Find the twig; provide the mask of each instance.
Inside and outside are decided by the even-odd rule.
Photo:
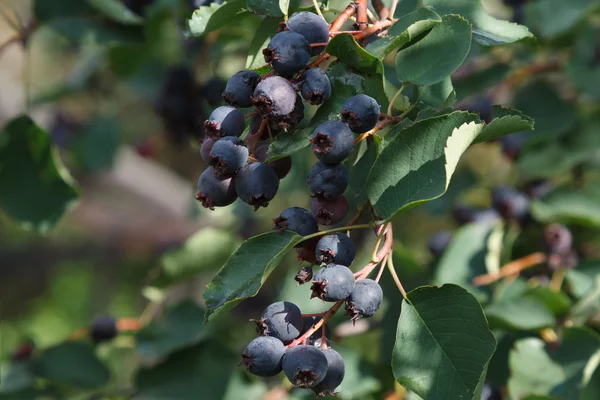
[[[391,255],[389,254],[387,254],[384,259],[380,266],[380,268],[375,280],[376,282],[380,282],[379,281],[386,266],[388,262],[389,257],[391,257]]]
[[[317,0],[312,0],[313,5],[317,14],[322,18],[325,19],[321,11]]]
[[[397,287],[405,299],[407,299],[407,295],[405,290],[400,280],[397,275],[393,262],[393,255],[389,255],[391,256],[388,259],[387,266]]]
[[[343,24],[352,16],[357,12],[358,3],[352,2],[346,8],[332,23],[329,29],[330,32],[334,32],[339,31]]]
[[[358,224],[360,225],[345,226],[317,232],[303,237],[303,241],[304,241],[317,237],[325,235],[336,232],[348,230],[372,228],[374,226],[371,224]]]
[[[285,347],[289,348],[293,347],[299,344],[306,344],[306,340],[322,326],[330,321],[331,319],[341,307],[344,304],[345,300],[340,300],[333,305],[323,316],[323,318],[318,321],[309,329],[302,335],[294,340],[289,344]]]
[[[376,12],[379,16],[381,21],[387,19],[390,14],[389,10],[387,8],[382,1],[383,0],[371,0],[371,3]]]
[[[511,262],[503,266],[497,273],[480,275],[473,279],[473,284],[477,286],[482,286],[490,284],[502,278],[515,274],[517,274],[526,269],[542,263],[546,261],[546,255],[541,252],[536,252]]]
[[[564,268],[560,268],[553,273],[549,284],[549,288],[553,291],[557,292],[560,291],[563,282],[565,277],[565,270]]]
[[[392,19],[394,18],[395,11],[397,7],[399,1],[397,0],[393,0],[392,4],[389,11],[389,18]]]
[[[357,40],[359,40],[365,38],[378,31],[384,28],[391,26],[394,22],[386,18],[386,20],[382,20],[376,23],[364,30],[360,33],[353,36]]]
[[[116,321],[117,330],[121,332],[132,332],[140,330],[143,326],[142,322],[137,318],[121,318]]]
[[[366,202],[360,206],[358,211],[356,215],[348,222],[347,226],[351,226],[355,224],[360,218],[366,209],[369,208],[369,202]]]
[[[387,110],[387,114],[390,115],[392,115],[393,107],[394,104],[397,99],[401,94],[408,84],[407,83],[403,83],[391,100]]]
[[[368,28],[368,19],[367,8],[368,10],[367,0],[357,0],[358,4],[357,9],[357,20],[356,25],[357,29],[361,30],[362,31]]]

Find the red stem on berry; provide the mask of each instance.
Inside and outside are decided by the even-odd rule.
[[[517,274],[526,269],[542,263],[546,261],[546,255],[542,252],[536,252],[511,262],[500,268],[498,272],[489,274],[479,275],[473,279],[473,284],[477,286],[482,286],[490,284],[502,278]]]

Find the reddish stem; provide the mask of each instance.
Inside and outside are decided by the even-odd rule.
[[[388,18],[389,14],[389,11],[387,7],[383,4],[382,0],[371,0],[371,3],[375,11],[379,16],[380,20],[384,20]]]
[[[536,252],[511,262],[503,266],[497,273],[480,275],[474,278],[473,281],[474,285],[479,286],[487,285],[496,281],[504,277],[507,277],[511,275],[517,274],[526,269],[542,263],[546,261],[546,255],[541,252]]]
[[[335,32],[339,31],[343,24],[352,16],[357,12],[358,6],[358,2],[351,2],[346,8],[332,23],[329,29],[330,32]]]

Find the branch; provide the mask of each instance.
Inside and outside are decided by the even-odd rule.
[[[329,30],[330,32],[334,32],[338,31],[347,20],[355,14],[358,8],[358,3],[352,1],[346,8],[332,23]]]
[[[368,10],[367,0],[358,0],[357,17],[356,28],[362,31],[368,28],[368,17],[367,8]]]
[[[480,275],[473,279],[473,284],[477,286],[482,286],[490,284],[502,278],[517,274],[526,269],[542,263],[546,261],[546,255],[541,252],[537,252],[513,261],[503,266],[497,273]]]
[[[381,21],[382,20],[386,20],[390,14],[389,10],[387,8],[383,3],[382,0],[371,0],[371,3],[376,12],[379,16]]]

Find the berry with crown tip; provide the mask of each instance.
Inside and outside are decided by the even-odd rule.
[[[301,91],[302,97],[309,103],[313,105],[318,105],[323,103],[328,100],[331,94],[331,81],[325,72],[319,68],[311,68],[304,73],[304,80]]]
[[[285,230],[292,230],[302,236],[307,236],[316,233],[318,230],[318,225],[313,215],[305,209],[300,207],[291,207],[282,211],[279,217],[273,219],[274,225],[275,223],[274,229],[282,232]]]
[[[116,321],[113,317],[107,316],[103,316],[95,319],[92,324],[89,328],[89,335],[91,339],[94,343],[99,343],[109,341],[113,339],[118,335],[118,331]]]
[[[302,345],[298,345],[288,349],[284,355],[282,361],[282,370],[293,386],[303,388],[310,388],[316,386],[324,379],[327,372],[327,359],[322,350],[314,346]]]
[[[307,338],[306,344],[315,346],[320,348],[322,337],[322,329],[325,325],[325,334],[326,340],[331,340],[332,336],[332,330],[328,324],[324,324],[316,331]],[[310,329],[318,322],[323,318],[320,316],[312,316],[303,318],[304,325],[301,334],[302,335],[304,334]]]
[[[268,163],[275,171],[277,175],[280,180],[286,177],[291,170],[292,166],[292,158],[288,156],[289,157],[284,157]],[[262,145],[255,149],[254,154],[256,160],[263,163],[267,160],[268,152],[268,145]]]
[[[430,252],[434,257],[438,258],[442,256],[449,244],[452,238],[452,233],[446,230],[437,232],[430,237],[428,241],[428,248]]]
[[[352,316],[351,320],[354,322],[361,318],[367,318],[372,316],[377,312],[381,305],[383,300],[383,292],[380,286],[376,281],[369,279],[363,279],[358,281],[357,281],[351,294],[346,303],[345,307],[347,314]]]
[[[249,372],[255,375],[263,377],[268,377],[277,375],[282,369],[282,359],[286,350],[282,341],[272,336],[260,336],[251,341],[247,346],[242,354],[242,360],[239,364],[246,367]]]
[[[350,154],[354,147],[354,136],[348,125],[340,121],[325,121],[315,128],[309,140],[312,144],[312,148],[313,152],[318,159],[324,163],[329,164],[338,164],[345,160]]]
[[[359,94],[347,99],[344,103],[341,110],[342,121],[347,122],[353,133],[364,133],[374,128],[379,120],[380,114],[380,106],[374,98],[363,94]]]
[[[302,266],[304,267],[300,268],[294,279],[298,284],[299,285],[306,283],[311,281],[313,276],[313,270],[312,266]]]
[[[248,159],[249,152],[244,141],[236,137],[230,136],[226,136],[216,141],[213,146],[210,152],[210,164],[214,169],[215,174],[220,177],[231,177],[240,169],[245,165]]]
[[[210,152],[215,142],[215,141],[209,138],[204,138],[201,145],[200,152],[201,156],[205,163],[209,165],[211,164],[212,156],[211,158]]]
[[[311,199],[310,206],[311,212],[315,217],[319,225],[323,225],[327,226],[336,224],[344,219],[348,213],[349,208],[347,200],[344,195],[336,198],[320,201],[315,198]]]
[[[261,77],[257,72],[250,70],[244,70],[236,73],[228,80],[222,95],[225,102],[231,106],[244,108],[252,106],[252,96],[257,85]]]
[[[322,349],[322,350],[327,359],[328,364],[326,376],[319,384],[312,388],[312,389],[318,397],[323,397],[329,395],[335,396],[335,390],[343,381],[345,374],[345,368],[344,361],[340,354],[332,348]]]
[[[206,135],[213,140],[217,140],[222,137],[229,136],[239,137],[242,133],[245,127],[245,121],[244,116],[237,108],[230,106],[220,106],[214,110],[204,124]]]
[[[330,264],[326,267],[321,269],[314,275],[311,288],[311,298],[317,297],[324,301],[331,302],[336,302],[345,299],[353,292],[355,281],[353,272],[347,267],[343,265],[334,264]]]
[[[355,246],[350,237],[343,233],[338,232],[321,237],[316,247],[315,252],[317,261],[321,264],[338,264],[346,266],[350,266],[354,259],[356,251]]]
[[[279,180],[275,171],[270,165],[257,162],[253,162],[245,166],[238,171],[235,180],[235,190],[240,199],[246,203],[253,206],[255,211],[262,207],[267,207],[269,203],[275,196],[279,187]]]
[[[296,104],[296,92],[290,82],[284,78],[277,76],[270,76],[258,83],[252,97],[252,101],[256,109],[261,115],[286,116],[290,115],[294,111]]]
[[[310,170],[307,179],[307,183],[311,197],[314,197],[321,201],[341,196],[345,191],[349,182],[349,174],[347,169],[344,164],[329,165],[322,162],[316,162]]]
[[[283,31],[274,35],[268,45],[263,51],[265,62],[272,66],[273,70],[281,76],[289,77],[300,71],[307,65],[311,55],[311,49],[310,45],[303,35],[290,31]]]
[[[329,27],[326,21],[321,17],[316,14],[309,12],[298,12],[291,15],[285,25],[288,30],[298,33],[305,37],[309,44],[324,43],[328,43],[329,39]],[[325,46],[314,46],[310,49],[313,56],[318,54],[325,50]]]
[[[255,321],[257,325],[257,333],[261,336],[270,336],[281,340],[284,344],[288,344],[300,335],[303,325],[302,315],[300,310],[294,303],[283,301],[271,304],[264,310],[259,320]]]
[[[237,198],[234,182],[233,182],[232,178],[221,178],[216,176],[213,168],[209,166],[201,175],[198,181],[198,192],[196,199],[202,203],[203,207],[213,209],[216,207],[226,206],[233,203]]]

